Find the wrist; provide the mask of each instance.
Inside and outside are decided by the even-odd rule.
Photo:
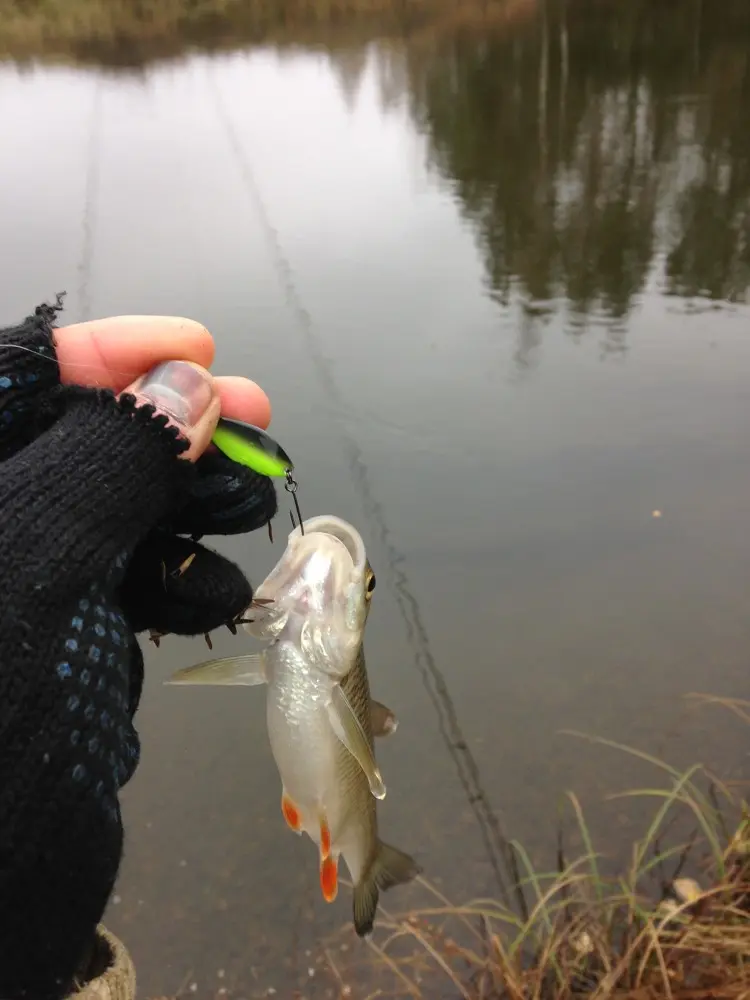
[[[8,457],[35,437],[50,424],[54,416],[50,405],[60,385],[60,371],[53,336],[52,323],[59,307],[41,305],[20,324],[0,330],[0,460]]]
[[[76,984],[65,1000],[134,1000],[136,987],[135,969],[127,949],[117,937],[100,924],[96,930],[91,956],[76,978]]]
[[[52,324],[60,306],[50,306],[43,304],[36,308],[33,314],[27,317],[20,323],[0,330],[0,392],[37,392],[60,385],[60,374],[54,340]]]

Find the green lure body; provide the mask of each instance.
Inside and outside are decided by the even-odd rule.
[[[282,447],[263,430],[253,425],[236,420],[221,417],[211,441],[232,461],[250,468],[262,475],[273,477],[285,477],[294,467],[292,461]]]

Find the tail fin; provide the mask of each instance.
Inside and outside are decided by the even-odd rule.
[[[355,930],[360,937],[364,937],[372,931],[380,893],[394,886],[409,882],[420,874],[423,870],[412,857],[397,849],[381,841],[376,854],[370,866],[363,874],[358,884],[354,887],[353,900],[353,913]]]

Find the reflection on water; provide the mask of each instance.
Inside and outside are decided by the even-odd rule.
[[[517,31],[494,38],[450,37],[428,53],[406,52],[412,110],[430,140],[430,159],[451,184],[478,233],[492,296],[505,305],[518,292],[532,317],[554,312],[564,298],[571,333],[578,334],[593,313],[608,324],[606,349],[618,351],[625,347],[626,328],[623,322],[650,280],[666,294],[733,302],[745,301],[750,278],[750,141],[743,117],[750,86],[749,52],[737,39],[749,37],[750,15],[746,6],[729,3],[719,14],[707,4],[557,4],[542,5],[538,19]],[[540,339],[537,323],[529,339],[520,334],[517,359],[524,364]]]
[[[417,855],[431,877],[453,896],[504,891],[506,855],[502,833],[522,839],[536,858],[549,859],[558,797],[571,786],[581,793],[614,864],[641,816],[603,810],[601,794],[645,778],[630,761],[602,758],[556,735],[561,727],[591,730],[688,763],[699,757],[731,778],[748,772],[736,731],[686,714],[679,697],[691,688],[747,697],[749,452],[746,424],[749,154],[746,122],[750,20],[744,0],[715,4],[560,1],[509,5],[516,12],[483,31],[464,19],[406,40],[381,39],[343,49],[263,46],[222,55],[197,54],[132,73],[61,68],[0,69],[0,101],[9,155],[0,161],[0,210],[15,253],[0,279],[3,318],[12,319],[66,286],[70,319],[133,311],[188,314],[203,320],[217,337],[217,370],[248,373],[265,384],[274,402],[274,430],[296,458],[305,515],[331,511],[360,525],[380,581],[366,640],[374,694],[396,710],[402,725],[378,750],[390,792],[381,812],[384,837]],[[136,955],[143,996],[195,981],[199,997],[225,986],[238,995],[326,995],[313,962],[322,935],[348,920],[348,892],[329,908],[320,901],[314,850],[283,831],[276,774],[265,735],[263,698],[164,689],[160,683],[174,668],[204,657],[200,643],[174,639],[148,651],[147,689],[139,716],[144,762],[125,794],[127,857],[109,920]],[[218,544],[258,581],[277,558],[284,530],[280,521],[275,550],[264,537]],[[241,648],[242,638],[216,636],[217,656]],[[383,900],[386,909],[409,905],[410,888]],[[56,156],[40,154],[40,134]]]

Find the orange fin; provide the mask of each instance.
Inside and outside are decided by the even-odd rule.
[[[287,794],[283,791],[281,802],[282,813],[286,822],[290,829],[297,833],[301,833],[301,821],[299,811]]]
[[[331,851],[331,837],[329,828],[325,818],[321,818],[320,823],[320,844],[321,862],[329,858]]]
[[[329,856],[321,861],[320,872],[320,881],[323,896],[327,903],[332,903],[336,898],[338,890],[338,872],[337,874],[338,860]]]

